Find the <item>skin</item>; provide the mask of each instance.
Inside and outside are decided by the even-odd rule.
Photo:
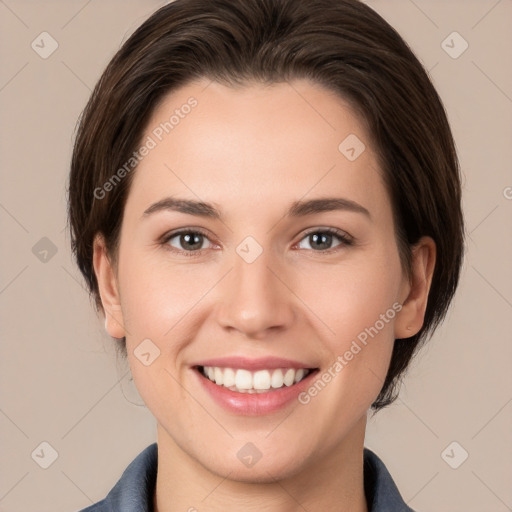
[[[363,485],[363,450],[367,411],[383,385],[395,338],[408,338],[421,329],[435,260],[435,243],[426,236],[413,248],[412,275],[407,277],[400,264],[390,200],[364,125],[344,101],[318,85],[303,80],[269,86],[253,83],[237,89],[205,81],[195,82],[169,94],[152,115],[142,141],[192,95],[199,103],[138,165],[125,207],[116,264],[112,264],[100,234],[94,242],[94,266],[111,337],[126,337],[129,363],[138,391],[157,421],[159,463],[154,504],[158,512],[236,510],[281,512],[335,510],[368,511]],[[404,307],[306,406],[296,402],[275,413],[249,418],[226,411],[203,390],[191,365],[203,359],[231,355],[253,357],[275,356],[295,359],[325,372],[361,332],[375,323],[395,302]],[[354,201],[368,210],[369,215],[345,210],[328,211],[297,218],[284,216],[293,201],[337,196]],[[149,206],[168,196],[213,203],[222,213],[222,221],[169,210],[142,215]],[[190,257],[173,249],[192,252],[178,237],[162,242],[162,235],[181,228],[201,228],[206,234],[200,252]],[[333,237],[328,249],[317,246],[306,231],[331,227],[349,234],[353,241],[350,246]],[[352,163],[337,148],[349,134],[356,134],[367,149]],[[160,356],[147,367],[134,356],[135,348],[147,337],[160,349]],[[249,235],[262,247],[263,253],[250,265],[236,253],[236,247]],[[249,441],[264,455],[249,469],[237,457],[237,451]]]

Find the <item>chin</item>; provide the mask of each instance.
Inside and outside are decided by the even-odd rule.
[[[276,449],[270,457],[263,454],[252,466],[244,464],[236,455],[223,463],[203,466],[208,470],[223,478],[227,478],[232,481],[247,483],[269,484],[292,477],[300,472],[304,463],[304,459],[300,459],[296,456],[291,456],[288,458]]]

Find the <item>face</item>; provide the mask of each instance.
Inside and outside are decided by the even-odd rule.
[[[257,481],[296,473],[347,449],[347,443],[363,440],[366,412],[382,388],[395,338],[412,336],[421,324],[423,303],[402,270],[395,235],[391,205],[374,152],[362,123],[339,97],[317,85],[304,81],[269,86],[251,85],[236,89],[207,81],[190,84],[167,96],[155,111],[141,140],[148,147],[135,172],[124,212],[116,268],[111,267],[99,237],[95,246],[95,267],[111,336],[126,337],[129,362],[138,391],[158,422],[159,442],[183,453],[208,470],[240,480]],[[241,463],[261,453],[255,465]]]

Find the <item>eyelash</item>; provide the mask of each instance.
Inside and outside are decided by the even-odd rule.
[[[346,247],[354,245],[355,239],[345,232],[334,228],[315,228],[306,232],[296,245],[298,244],[312,234],[325,234],[334,236],[339,239],[340,244],[332,248],[325,250],[320,250],[316,251],[312,249],[306,249],[309,251],[322,255],[322,254],[327,255],[337,251],[342,247]],[[187,257],[196,257],[201,256],[206,249],[202,249],[191,251],[186,251],[169,246],[169,241],[178,236],[184,234],[198,234],[204,237],[210,241],[207,233],[198,228],[186,228],[169,233],[163,236],[160,242],[166,249],[172,251],[170,252],[181,254]]]

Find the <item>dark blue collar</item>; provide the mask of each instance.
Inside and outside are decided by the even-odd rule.
[[[110,492],[105,499],[81,511],[82,512],[153,512],[153,498],[156,482],[158,453],[156,442],[141,452],[128,466],[117,483]],[[385,465],[376,454],[367,448],[364,448],[364,486],[369,512],[414,512],[403,500],[392,478]]]

